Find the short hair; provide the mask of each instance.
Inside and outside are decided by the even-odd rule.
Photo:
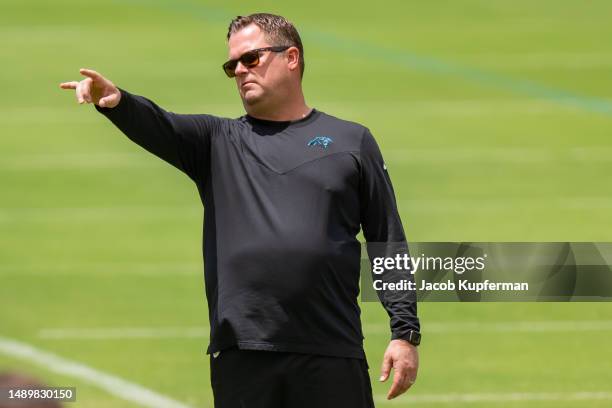
[[[299,57],[300,75],[303,76],[305,66],[303,45],[301,39],[297,30],[293,24],[285,18],[281,16],[267,13],[256,13],[246,16],[237,16],[231,21],[228,29],[227,38],[228,42],[232,34],[233,34],[249,25],[254,24],[262,30],[267,40],[274,46],[278,45],[282,46],[284,45],[295,46],[299,51]]]

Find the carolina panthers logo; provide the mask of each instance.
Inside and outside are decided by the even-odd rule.
[[[316,146],[318,146],[325,149],[333,142],[332,138],[325,136],[317,136],[307,143],[307,146],[311,147]]]

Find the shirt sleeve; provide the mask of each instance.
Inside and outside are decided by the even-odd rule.
[[[112,108],[105,108],[94,105],[97,111],[105,116],[130,139],[151,153],[159,157],[185,173],[198,184],[205,180],[210,167],[211,136],[221,124],[221,118],[210,115],[178,114],[166,111],[147,98],[132,94],[120,88],[121,96],[119,104]]]
[[[361,203],[360,207],[362,228],[367,244],[368,255],[372,263],[375,257],[384,257],[409,256],[408,247],[401,220],[398,211],[392,183],[378,145],[369,130],[365,129],[360,148],[360,185]],[[377,291],[377,294],[389,316],[392,339],[408,339],[411,330],[420,332],[420,324],[417,313],[416,291]],[[405,280],[414,282],[414,275],[405,269],[400,270],[387,270],[381,276],[385,282],[399,282]],[[376,279],[380,279],[381,275],[377,275]]]

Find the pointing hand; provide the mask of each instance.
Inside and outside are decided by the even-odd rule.
[[[86,103],[93,103],[104,108],[113,108],[118,105],[121,97],[121,92],[113,83],[94,70],[86,69],[80,69],[80,74],[87,77],[79,82],[75,81],[65,82],[60,84],[60,89],[75,89],[77,101],[81,104]]]

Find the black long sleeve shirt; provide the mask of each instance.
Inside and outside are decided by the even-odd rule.
[[[337,356],[363,358],[363,339],[358,302],[361,246],[356,237],[362,227],[367,242],[406,242],[391,183],[378,146],[368,129],[359,124],[339,119],[314,109],[304,119],[282,122],[257,119],[248,115],[232,119],[203,114],[178,114],[166,111],[147,99],[121,89],[122,98],[115,108],[95,108],[109,119],[131,140],[182,171],[196,183],[204,208],[204,273],[211,331],[208,354],[235,345],[243,349],[286,351]],[[390,317],[392,338],[405,338],[410,330],[419,330],[416,301],[388,302],[382,302]]]

